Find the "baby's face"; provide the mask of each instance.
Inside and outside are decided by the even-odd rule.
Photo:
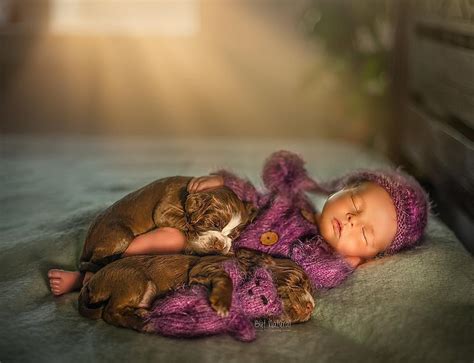
[[[385,250],[394,239],[397,229],[397,220],[395,207],[391,198],[387,191],[376,183],[365,182],[357,186],[344,189],[330,196],[326,202],[318,219],[318,226],[321,234],[328,244],[343,256],[355,256],[363,258],[370,258]]]

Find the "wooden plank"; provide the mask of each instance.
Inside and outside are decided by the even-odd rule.
[[[413,30],[410,35],[409,56],[410,79],[409,84],[409,89],[423,99],[427,108],[439,117],[443,119],[455,118],[461,120],[469,127],[474,128],[474,49],[468,49],[439,42],[429,38],[419,37]]]
[[[401,138],[402,151],[418,170],[438,187],[438,192],[443,193],[452,197],[453,203],[459,206],[474,219],[474,206],[472,202],[474,198],[474,146],[473,142],[445,123],[426,113],[414,103],[408,102],[406,106],[406,119],[402,127]]]
[[[418,99],[422,99],[426,108],[432,113],[445,120],[450,120],[454,119],[463,123],[469,128],[474,129],[474,2],[467,0],[421,0],[409,3],[408,44],[409,91],[417,95]]]
[[[433,22],[441,23],[445,25],[454,26],[472,25],[474,22],[474,2],[471,0],[419,0],[411,2],[411,10],[417,20],[429,20]]]
[[[417,1],[401,0],[398,16],[397,39],[394,57],[398,60],[394,80],[396,115],[392,128],[394,137],[392,143],[400,164],[404,165],[423,182],[435,204],[435,211],[452,229],[470,251],[474,253],[474,241],[472,237],[474,230],[474,197],[473,104],[474,75],[473,48],[470,43],[474,38],[474,3],[467,0],[421,0]]]

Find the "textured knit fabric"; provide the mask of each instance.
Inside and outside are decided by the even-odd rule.
[[[251,341],[255,339],[255,329],[252,321],[257,318],[274,317],[279,316],[282,312],[282,304],[273,281],[271,273],[259,266],[247,275],[240,269],[235,259],[223,263],[224,270],[229,274],[233,285],[233,293],[231,307],[227,317],[220,317],[209,304],[207,287],[199,285],[194,285],[190,287],[182,287],[163,299],[158,299],[154,305],[149,316],[146,321],[149,330],[166,336],[183,337],[191,337],[227,333],[241,341]]]
[[[249,181],[240,178],[226,170],[220,170],[213,174],[223,176],[225,185],[233,190],[242,200],[255,203],[258,208],[259,212],[253,222],[247,226],[238,239],[233,242],[233,249],[247,248],[264,252],[274,256],[290,258],[304,269],[311,281],[314,288],[331,288],[337,286],[349,276],[354,270],[343,258],[327,245],[318,232],[317,226],[303,217],[302,210],[307,210],[314,214],[316,209],[305,194],[305,190],[314,189],[315,182],[309,177],[305,169],[303,160],[296,154],[286,151],[280,151],[271,155],[265,163],[262,174],[262,178],[268,191],[259,193]],[[270,232],[278,240],[273,244],[265,244],[263,237]]]
[[[259,193],[251,183],[223,169],[214,173],[223,176],[224,184],[235,192],[243,201],[251,202],[258,207],[258,214],[233,244],[234,251],[243,248],[258,250],[277,257],[289,258],[302,267],[310,279],[314,288],[329,288],[339,285],[355,270],[326,243],[318,232],[317,226],[306,219],[301,212],[305,210],[314,214],[315,210],[313,205],[306,196],[305,191],[328,192],[339,190],[346,186],[362,181],[373,181],[385,188],[391,196],[397,211],[398,225],[396,237],[389,249],[390,254],[413,244],[420,238],[426,224],[428,207],[426,195],[414,179],[397,171],[358,171],[329,183],[318,183],[309,177],[305,169],[303,160],[296,154],[286,151],[280,151],[271,155],[264,165],[262,176],[267,191]],[[158,300],[153,309],[148,321],[153,331],[166,335],[187,337],[222,333],[226,332],[243,341],[249,341],[255,339],[255,331],[252,325],[253,319],[278,315],[281,311],[281,303],[269,272],[262,268],[258,268],[252,278],[245,278],[240,271],[234,259],[224,264],[234,284],[231,310],[228,317],[220,318],[211,307],[207,299],[207,288],[200,286],[180,289],[164,299]]]
[[[288,152],[280,152],[272,155],[265,164],[262,175],[267,192],[259,193],[251,183],[238,177],[229,171],[221,170],[215,173],[223,176],[225,185],[233,190],[241,200],[252,203],[260,209],[254,220],[233,243],[233,249],[246,248],[261,251],[277,257],[290,258],[302,267],[309,277],[314,288],[330,288],[338,285],[353,272],[353,268],[339,255],[332,250],[319,235],[317,227],[303,216],[302,209],[314,214],[314,207],[305,194],[305,190],[314,186],[313,181],[307,176],[303,160],[295,154]],[[228,317],[219,317],[209,304],[206,288],[198,285],[180,288],[165,298],[157,300],[147,321],[148,330],[168,336],[187,337],[224,333],[228,333],[241,341],[252,341],[255,337],[255,330],[252,323],[253,319],[277,316],[282,313],[282,304],[279,298],[270,273],[261,267],[257,267],[249,276],[244,276],[234,259],[223,263],[233,282],[232,305]],[[264,238],[269,232],[272,238],[271,244]]]

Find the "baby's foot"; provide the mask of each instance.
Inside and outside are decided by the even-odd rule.
[[[68,271],[56,269],[52,269],[48,271],[48,275],[50,283],[50,288],[53,294],[57,296],[76,290],[80,289],[82,286],[84,276],[78,271]]]

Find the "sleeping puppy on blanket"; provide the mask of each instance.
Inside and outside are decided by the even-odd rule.
[[[211,306],[221,318],[227,316],[231,306],[233,287],[232,281],[222,266],[222,263],[231,259],[237,260],[240,270],[247,274],[251,274],[252,270],[258,267],[264,267],[270,272],[279,297],[282,302],[283,311],[279,319],[288,323],[302,322],[309,319],[314,308],[314,301],[309,280],[303,270],[289,259],[276,258],[261,252],[243,249],[238,249],[234,257],[220,256],[161,255],[149,256],[135,256],[123,258],[108,265],[92,276],[88,283],[83,287],[79,296],[79,311],[81,315],[93,319],[103,318],[107,322],[113,325],[130,328],[141,331],[147,331],[144,321],[149,314],[154,301],[185,284],[200,284],[209,287],[208,299]]]
[[[184,253],[201,255],[208,254],[231,254],[231,243],[257,212],[251,203],[244,203],[228,187],[221,187],[216,189],[189,194],[186,189],[191,177],[176,176],[157,180],[127,195],[98,215],[92,223],[87,234],[79,264],[79,270],[83,272],[96,272],[109,263],[120,258],[131,242],[137,236],[159,227],[174,227],[185,234],[187,242]]]

